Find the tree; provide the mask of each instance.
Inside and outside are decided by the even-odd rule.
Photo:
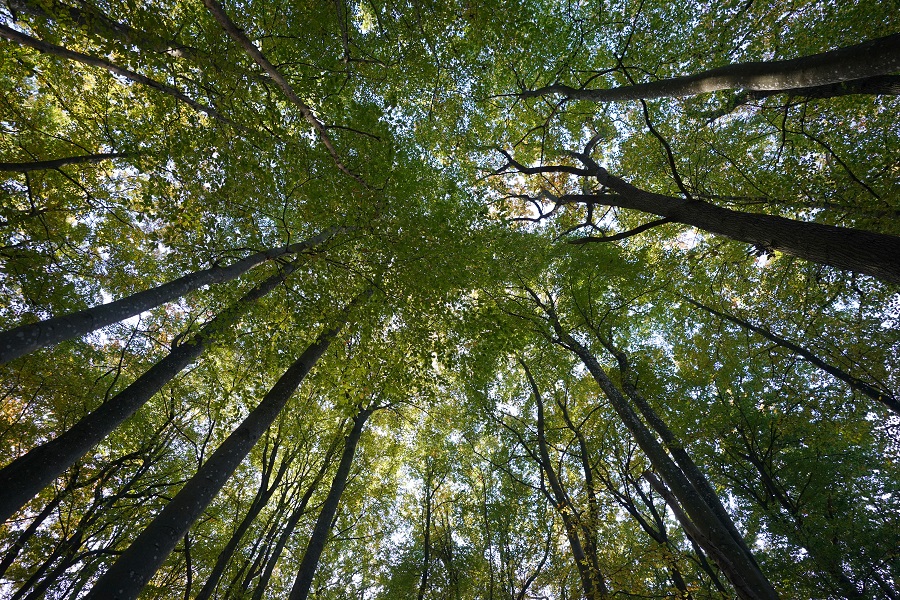
[[[891,3],[826,1],[674,3],[655,0],[486,2],[219,2],[96,3],[91,0],[7,0],[0,7],[0,587],[12,598],[333,598],[507,600],[619,597],[900,598],[900,429],[896,405],[900,349],[897,10]]]

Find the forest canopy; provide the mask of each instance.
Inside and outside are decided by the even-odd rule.
[[[13,599],[372,599],[458,600],[900,598],[900,5],[877,0],[726,0],[718,3],[587,0],[348,2],[3,0],[0,17],[0,596]]]

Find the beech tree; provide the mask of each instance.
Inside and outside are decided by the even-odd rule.
[[[652,0],[491,2],[131,2],[7,0],[0,7],[0,595],[13,598],[369,598],[387,600],[673,597],[684,599],[900,598],[900,296],[899,23],[895,5],[871,1],[668,3]]]

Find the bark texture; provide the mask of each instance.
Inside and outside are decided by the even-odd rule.
[[[554,94],[564,95],[568,98],[598,102],[625,101],[666,97],[681,97],[722,90],[739,89],[754,91],[788,91],[802,96],[801,88],[814,88],[856,80],[892,74],[900,70],[900,33],[810,56],[786,60],[740,63],[712,69],[695,74],[609,89],[580,89],[562,85],[553,85],[522,93],[523,98]]]

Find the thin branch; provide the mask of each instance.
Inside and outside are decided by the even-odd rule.
[[[298,107],[303,117],[313,128],[338,168],[343,172],[358,181],[366,190],[370,187],[361,176],[350,171],[341,160],[325,127],[312,110],[299,96],[291,85],[270,61],[263,54],[244,33],[228,16],[221,5],[215,0],[204,0],[204,4],[216,20],[229,35],[242,46],[247,53],[272,79],[281,89],[290,101]]]
[[[664,218],[649,222],[628,231],[609,236],[588,236],[568,241],[568,243],[577,245],[598,242],[610,242],[622,240],[639,234],[654,227],[664,224],[672,222],[672,218]]]
[[[222,115],[218,111],[191,98],[175,88],[145,76],[119,66],[101,58],[69,50],[63,47],[48,43],[21,32],[0,24],[0,37],[31,47],[40,52],[83,63],[88,65],[102,68],[114,74],[155,89],[173,97],[197,111],[224,123],[235,125],[231,120]]]

